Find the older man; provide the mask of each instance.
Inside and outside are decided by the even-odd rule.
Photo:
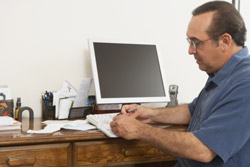
[[[116,116],[111,124],[110,123],[113,133],[126,139],[137,139],[145,141],[165,151],[178,157],[177,167],[199,167],[203,166],[236,167],[250,167],[250,156],[250,90],[250,58],[247,47],[244,46],[246,33],[246,30],[244,22],[238,11],[229,3],[221,1],[213,1],[200,6],[193,11],[193,15],[187,29],[187,39],[189,43],[189,54],[193,55],[200,70],[205,71],[208,75],[208,79],[205,86],[201,91],[198,97],[194,99],[191,103],[169,108],[160,108],[156,109],[146,108],[142,106],[133,113],[126,113],[126,111],[139,105],[127,105],[122,108],[123,115]],[[174,124],[189,124],[188,131],[184,132],[171,131],[153,127],[147,124],[145,124],[151,122],[158,122]]]

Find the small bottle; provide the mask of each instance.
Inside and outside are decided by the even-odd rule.
[[[18,113],[21,106],[21,99],[19,96],[17,99],[15,111],[15,119],[18,119]]]

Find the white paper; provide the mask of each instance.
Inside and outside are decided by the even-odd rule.
[[[58,91],[59,92],[55,92],[53,96],[53,103],[56,103],[52,105],[55,105],[55,118],[58,118],[59,114],[59,100],[62,98],[70,97],[69,94],[68,94],[64,92]]]
[[[96,129],[96,127],[92,125],[91,125],[86,121],[88,120],[77,120],[73,121],[63,120],[62,121],[58,120],[50,120],[42,122],[48,125],[44,129],[40,130],[28,130],[27,133],[52,133],[58,131],[62,128],[64,129],[77,130],[83,130]]]
[[[0,126],[11,125],[15,124],[14,123],[13,118],[8,116],[0,116]]]
[[[68,118],[70,109],[74,100],[71,98],[67,98],[63,99],[60,99],[59,104],[59,114],[58,119],[66,119]]]
[[[70,96],[74,96],[77,92],[77,90],[66,80],[65,80],[61,89],[61,91],[70,95]]]
[[[64,124],[64,125],[73,121],[65,120],[45,120],[47,121],[43,121],[42,123],[47,125],[52,124]]]
[[[44,129],[40,130],[28,130],[27,133],[38,133],[40,134],[43,133],[41,134],[46,133],[52,133],[57,131],[61,129],[64,125],[65,124],[51,124],[47,125]]]
[[[55,118],[58,118],[59,116],[59,100],[62,98],[71,97],[75,97],[77,93],[77,91],[68,81],[64,81],[62,88],[59,91],[55,92],[54,91],[53,98],[53,105],[55,105]]]
[[[84,131],[85,130],[96,129],[96,127],[86,122],[88,121],[84,120],[80,120],[78,121],[77,121],[73,123],[68,123],[62,127],[63,129],[74,130],[80,130]],[[82,121],[87,121],[85,122],[80,122]]]
[[[78,92],[75,99],[73,106],[74,107],[82,107],[86,106],[88,96],[90,88],[91,88],[92,79],[90,78],[86,78],[82,79],[82,80],[79,87]]]

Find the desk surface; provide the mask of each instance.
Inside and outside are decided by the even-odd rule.
[[[67,130],[61,130],[57,132],[55,132],[51,134],[30,134],[25,132],[30,129],[37,130],[43,129],[45,125],[41,124],[41,119],[37,118],[36,118],[33,123],[29,124],[29,120],[28,119],[24,119],[22,125],[22,129],[20,130],[6,131],[1,131],[0,134],[0,146],[5,146],[19,144],[17,145],[24,144],[42,143],[55,142],[57,141],[60,142],[74,141],[91,140],[108,139],[110,140],[111,138],[106,137],[103,133],[98,130],[79,131]],[[173,130],[184,131],[186,130],[186,126],[171,126],[161,125],[162,128],[171,129]]]
[[[103,133],[98,130],[79,131],[67,130],[62,130],[49,134],[29,134],[25,132],[29,129],[38,130],[45,126],[41,123],[41,119],[36,119],[30,125],[28,120],[24,118],[21,130],[9,131],[0,131],[0,167],[15,166],[31,166],[38,167],[43,166],[66,167],[78,167],[89,166],[98,167],[131,165],[134,167],[140,166],[151,165],[156,167],[164,165],[166,167],[173,166],[175,159],[172,155],[168,155],[144,142],[136,140],[125,140],[121,138],[108,138]],[[182,131],[186,131],[186,126],[152,125],[159,127],[173,130]]]

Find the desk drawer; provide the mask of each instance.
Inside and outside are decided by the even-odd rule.
[[[70,151],[71,149],[70,144],[64,143],[66,144],[56,144],[36,145],[24,146],[2,147],[0,149],[0,167],[17,167],[15,166],[22,167],[30,166],[35,167],[45,167],[49,166],[58,167],[66,167],[71,166],[71,155]]]
[[[115,140],[103,141],[95,141],[83,142],[75,143],[73,147],[73,166],[114,166],[131,164],[148,163],[152,162],[169,161],[175,160],[174,156],[168,155],[157,149],[143,142],[139,141],[128,141],[120,139]]]

